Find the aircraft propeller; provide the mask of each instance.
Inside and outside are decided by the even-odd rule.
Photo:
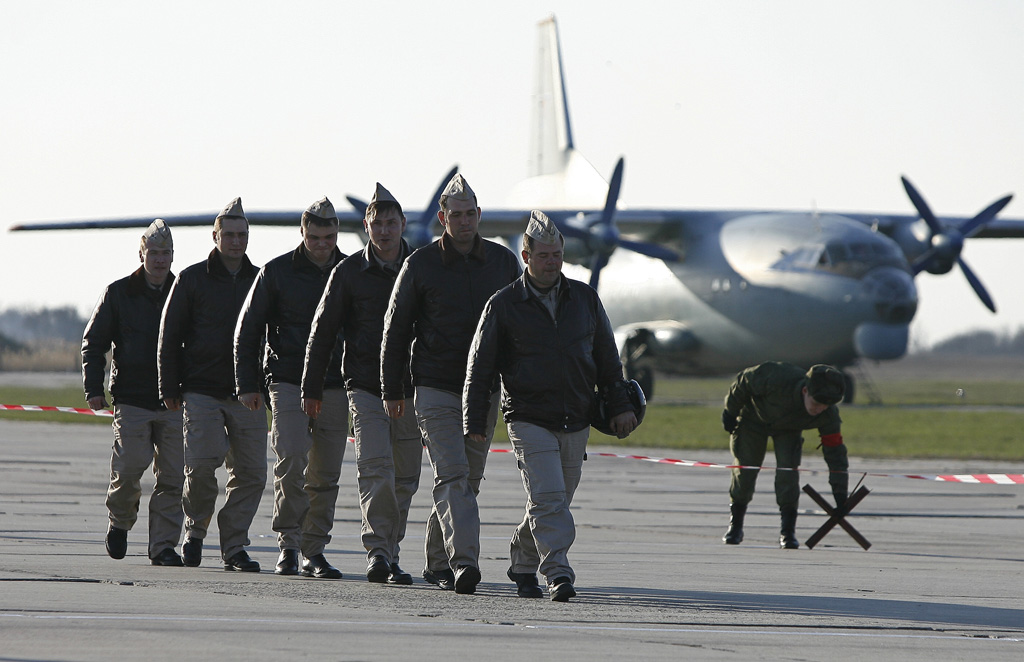
[[[933,274],[945,274],[951,270],[954,262],[958,264],[975,293],[986,307],[995,312],[995,305],[982,283],[960,255],[966,239],[992,220],[1012,200],[1012,195],[1008,195],[996,201],[959,227],[942,226],[923,197],[905,176],[901,176],[902,183],[912,203],[930,229],[929,248],[911,264],[914,275],[926,270]]]
[[[590,265],[591,274],[590,285],[596,289],[598,285],[601,270],[607,265],[611,255],[619,246],[646,256],[667,261],[679,261],[679,255],[675,251],[656,244],[622,239],[614,220],[623,176],[624,160],[621,156],[617,162],[610,181],[604,207],[598,216],[589,215],[583,219],[583,223],[579,225],[568,222],[561,229],[566,236],[582,240],[593,254]]]
[[[446,174],[423,210],[418,215],[408,214],[406,228],[403,235],[413,250],[430,244],[434,238],[434,231],[433,224],[436,218],[437,206],[440,197],[449,182],[459,169],[456,164]],[[362,200],[349,195],[345,197],[356,210],[364,215],[368,204]]]

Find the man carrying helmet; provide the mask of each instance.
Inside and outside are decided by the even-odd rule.
[[[724,429],[731,434],[730,445],[735,464],[745,468],[733,468],[730,486],[731,516],[729,528],[722,540],[727,544],[739,544],[743,539],[743,523],[747,506],[753,495],[759,469],[765,457],[768,437],[773,439],[777,468],[775,482],[776,497],[781,516],[780,547],[787,549],[799,548],[795,530],[800,489],[797,472],[801,459],[803,430],[818,428],[824,457],[830,471],[829,482],[839,510],[844,510],[848,492],[848,464],[847,451],[840,432],[841,422],[836,404],[842,400],[845,392],[845,379],[840,371],[828,365],[815,365],[808,371],[791,364],[771,362],[748,368],[739,373],[726,396],[722,419]]]
[[[515,582],[520,597],[538,598],[543,596],[535,573],[539,570],[546,577],[551,600],[565,602],[575,595],[575,576],[566,555],[575,537],[575,526],[569,507],[580,478],[591,421],[595,386],[599,387],[607,406],[609,428],[619,436],[627,436],[638,424],[623,376],[611,324],[596,292],[586,284],[562,276],[564,238],[546,214],[534,210],[526,231],[522,255],[527,267],[524,275],[492,296],[483,311],[471,347],[463,398],[464,430],[468,438],[479,440],[485,436],[490,392],[498,375],[503,385],[502,410],[527,494],[526,515],[511,539],[509,578]]]

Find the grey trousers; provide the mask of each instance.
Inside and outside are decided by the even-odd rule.
[[[185,514],[185,526],[187,538],[205,539],[214,513],[218,491],[216,470],[224,464],[228,475],[224,503],[217,517],[222,557],[226,560],[249,545],[248,529],[258,508],[267,479],[267,427],[265,406],[251,412],[235,399],[222,399],[187,391],[183,396],[183,408],[185,463],[185,479],[182,503]]]
[[[177,547],[183,525],[182,494],[184,479],[184,454],[181,411],[153,410],[127,405],[114,405],[112,426],[114,438],[110,467],[110,481],[106,498],[106,504],[111,525],[129,531],[136,522],[142,496],[141,479],[151,464],[156,481],[149,502],[149,531],[148,554],[151,559],[164,550]]]
[[[302,411],[299,385],[272,382],[269,387],[272,412],[271,447],[277,458],[273,468],[274,482],[274,507],[272,527],[278,534],[279,549],[300,550],[306,558],[322,553],[331,539],[342,465],[348,434],[348,405],[346,392],[342,389],[324,390],[321,411],[310,434],[310,418]]]
[[[351,412],[357,467],[357,481],[362,519],[361,540],[369,558],[380,555],[392,563],[399,563],[400,544],[406,533],[409,509],[420,480],[423,446],[410,399],[406,403],[406,414],[396,421],[387,415],[380,396],[363,390],[354,389],[349,391],[349,407]]]
[[[583,461],[589,434],[589,428],[574,432],[553,431],[527,422],[513,421],[508,423],[508,434],[514,450],[527,496],[525,517],[513,534],[510,545],[510,559],[513,572],[533,574],[539,569],[549,582],[565,575],[574,583],[575,575],[567,560],[567,553],[575,539],[575,525],[570,510],[572,499],[581,478]]]
[[[427,523],[425,549],[427,568],[433,570],[448,568],[454,571],[461,565],[479,566],[479,544],[480,522],[476,496],[479,490],[498,412],[498,393],[492,396],[485,441],[477,444],[463,435],[462,395],[427,387],[415,387],[415,407],[417,420],[424,439],[434,475],[432,493],[434,506]]]

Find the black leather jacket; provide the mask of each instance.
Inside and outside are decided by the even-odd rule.
[[[411,343],[412,363],[411,368],[414,386],[424,386],[461,394],[470,345],[483,307],[492,294],[517,278],[521,272],[519,260],[510,250],[499,244],[477,237],[473,249],[465,256],[447,244],[450,240],[446,233],[438,240],[416,251],[408,258],[399,274],[385,318],[381,357],[382,396],[386,401],[405,398],[407,369]]]
[[[86,399],[104,395],[105,354],[113,346],[110,382],[112,404],[123,404],[153,410],[162,409],[157,382],[157,346],[162,308],[175,279],[170,273],[160,289],[152,289],[146,281],[144,271],[141,266],[136,272],[109,285],[99,301],[85,330],[82,345],[82,356],[84,387]]]
[[[501,376],[503,417],[505,421],[524,421],[552,430],[571,432],[590,426],[595,386],[608,391],[610,412],[614,416],[631,408],[624,390],[611,388],[622,379],[622,368],[609,319],[595,290],[585,283],[561,277],[555,318],[525,283],[529,275],[525,275],[493,296],[484,310],[471,348],[464,390],[464,430],[466,434],[484,434],[492,384],[497,373]]]
[[[233,335],[239,312],[257,273],[257,269],[245,255],[239,272],[233,276],[228,272],[215,248],[205,261],[192,265],[180,273],[169,293],[161,321],[158,354],[159,387],[161,399],[180,398],[184,392],[195,392],[221,399],[235,395],[234,384]]]
[[[270,382],[300,385],[306,348],[314,316],[332,269],[322,269],[310,261],[301,243],[295,250],[273,259],[261,269],[249,293],[239,318],[234,337],[235,382],[238,394],[259,392]],[[341,344],[334,335],[328,348],[327,359],[331,361],[333,369],[328,378],[328,388],[341,388]],[[332,265],[337,265],[345,256],[336,248]],[[266,340],[265,356],[261,367],[260,357],[264,336]]]
[[[397,274],[381,267],[368,242],[363,250],[350,256],[337,265],[333,271],[316,313],[306,349],[305,366],[302,378],[302,397],[321,400],[327,374],[327,381],[344,373],[344,388],[362,390],[380,395],[380,355],[385,315]],[[340,330],[345,340],[342,368],[339,374],[333,363],[328,367],[327,363],[332,341]],[[403,239],[401,245],[400,261],[404,261],[412,252],[408,243]],[[412,395],[412,381],[407,378],[404,398]]]

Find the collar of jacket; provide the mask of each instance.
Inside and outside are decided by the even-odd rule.
[[[321,268],[310,260],[304,248],[304,243],[300,243],[298,247],[292,252],[292,266],[297,271],[303,270],[318,273],[322,271],[329,271],[341,261],[345,257],[336,246],[333,252],[331,263],[325,267]]]
[[[463,259],[463,254],[458,251],[451,243],[451,239],[446,231],[438,241],[442,255],[442,261],[445,266],[449,266]],[[478,232],[474,238],[474,244],[470,251],[466,256],[481,262],[485,262],[485,248],[481,237]]]
[[[231,279],[232,275],[227,269],[220,257],[219,250],[215,247],[209,255],[207,261],[207,271],[211,276],[215,276],[226,279]],[[238,274],[239,276],[246,275],[254,276],[257,270],[246,255],[243,256]]]
[[[129,295],[136,295],[154,290],[150,288],[148,283],[145,278],[144,267],[141,266],[129,276],[128,282],[126,290]],[[165,295],[169,290],[175,278],[173,272],[169,272],[163,284],[159,289],[160,295]]]
[[[522,274],[514,283],[513,287],[517,294],[516,301],[525,301],[529,299],[540,300],[534,293],[528,282],[528,273],[525,269]],[[561,300],[569,297],[571,293],[571,281],[561,272],[558,287],[558,299]]]
[[[380,263],[380,260],[373,251],[371,242],[367,241],[362,253],[363,258],[361,268],[364,271],[371,268],[383,270]],[[398,262],[399,268],[403,264],[405,260],[412,252],[411,247],[405,239],[401,237],[400,254]]]

